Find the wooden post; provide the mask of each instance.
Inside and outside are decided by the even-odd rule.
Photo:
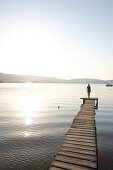
[[[96,99],[96,107],[98,110],[98,99]]]

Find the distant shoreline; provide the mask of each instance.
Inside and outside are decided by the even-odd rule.
[[[89,84],[87,83],[92,84],[107,84],[105,83],[113,84],[113,80],[104,80],[98,79],[88,78],[72,79],[67,80],[63,79],[61,79],[54,77],[44,77],[40,76],[28,75],[22,75],[10,74],[0,73],[0,83],[55,83],[70,84]]]

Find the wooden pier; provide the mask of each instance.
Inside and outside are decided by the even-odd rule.
[[[83,99],[83,103],[80,109],[80,110],[74,119],[69,130],[68,131],[61,146],[58,151],[54,157],[54,159],[50,167],[50,170],[88,170],[92,169],[93,170],[98,169],[98,161],[97,142],[96,128],[95,121],[95,107],[99,107],[98,106],[98,102],[96,102],[96,106],[95,105],[95,101],[99,101],[98,100],[97,98],[81,98]]]

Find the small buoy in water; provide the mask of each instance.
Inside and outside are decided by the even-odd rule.
[[[58,106],[58,109],[60,109],[60,106]]]

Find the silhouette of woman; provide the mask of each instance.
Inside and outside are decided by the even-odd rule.
[[[88,98],[90,98],[91,87],[89,83],[87,87]]]

